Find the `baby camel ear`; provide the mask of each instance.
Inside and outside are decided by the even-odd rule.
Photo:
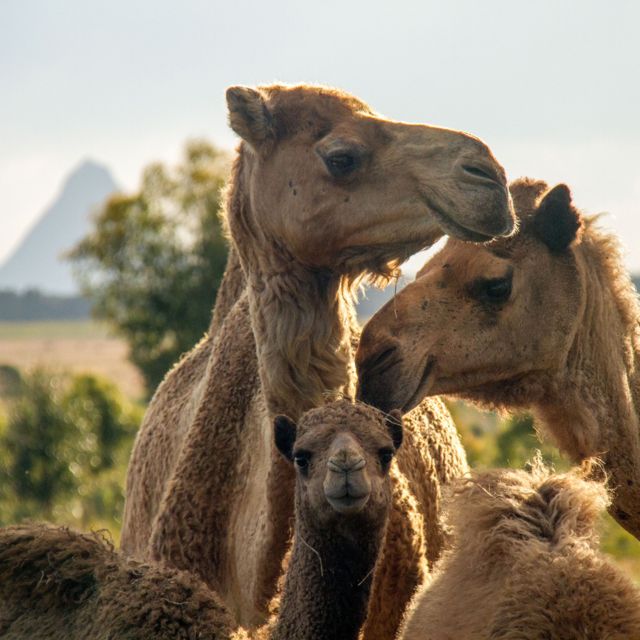
[[[230,128],[257,151],[274,138],[275,134],[272,117],[262,94],[257,90],[249,87],[239,86],[232,86],[227,89],[226,96]]]
[[[577,237],[582,226],[582,220],[580,214],[573,205],[569,188],[564,184],[559,184],[547,192],[540,202],[534,215],[533,228],[535,234],[554,253],[563,253]]]
[[[385,423],[393,442],[394,448],[398,451],[403,441],[403,421],[401,412],[397,409],[394,409],[385,415]]]
[[[290,461],[293,461],[293,447],[296,439],[297,431],[296,423],[285,415],[277,415],[274,420],[274,433],[276,446],[282,455]]]

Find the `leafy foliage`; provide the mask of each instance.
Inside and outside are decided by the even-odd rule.
[[[70,256],[84,293],[94,302],[94,315],[110,322],[130,345],[132,361],[143,373],[148,391],[152,392],[175,361],[201,338],[208,326],[214,301],[226,264],[227,248],[218,214],[220,207],[220,192],[228,172],[228,157],[206,142],[194,141],[187,145],[183,164],[172,170],[161,164],[151,165],[145,170],[139,192],[128,195],[119,194],[109,199],[96,218],[94,230],[75,247]]]
[[[20,393],[8,401],[8,411],[5,417],[0,416],[0,525],[29,518],[61,521],[86,528],[89,523],[110,523],[119,518],[123,506],[122,481],[133,436],[141,417],[141,410],[126,403],[112,384],[88,375],[76,376],[70,379],[37,371],[22,379]]]

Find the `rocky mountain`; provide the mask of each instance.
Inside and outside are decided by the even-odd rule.
[[[59,194],[51,205],[40,217],[21,243],[0,267],[0,289],[22,290],[35,288],[48,293],[61,294],[77,294],[77,287],[72,277],[70,265],[63,258],[63,254],[75,245],[89,230],[91,213],[118,187],[106,166],[90,161],[85,161],[74,170],[65,181]]]

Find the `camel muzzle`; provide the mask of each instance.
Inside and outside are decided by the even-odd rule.
[[[327,463],[327,471],[323,486],[326,499],[334,510],[345,515],[359,512],[368,502],[371,492],[371,483],[365,470],[366,462],[362,456],[348,452],[342,452],[331,457]]]

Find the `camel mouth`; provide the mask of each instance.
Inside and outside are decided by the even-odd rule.
[[[330,506],[338,513],[342,515],[351,515],[359,512],[364,508],[368,501],[370,496],[370,492],[362,496],[354,496],[347,493],[343,496],[338,498],[326,496],[326,498]]]
[[[433,356],[428,356],[422,375],[414,391],[402,408],[403,413],[407,413],[417,406],[421,402],[423,398],[429,394],[429,390],[433,385],[435,377],[432,375],[434,371],[436,360]]]
[[[430,210],[443,232],[447,235],[466,241],[481,243],[487,242],[493,239],[493,235],[485,234],[476,230],[470,229],[457,222],[431,201],[428,204]]]
[[[393,344],[384,348],[357,364],[359,376],[368,375],[372,375],[381,376],[389,370],[399,364],[402,360],[397,345]]]

